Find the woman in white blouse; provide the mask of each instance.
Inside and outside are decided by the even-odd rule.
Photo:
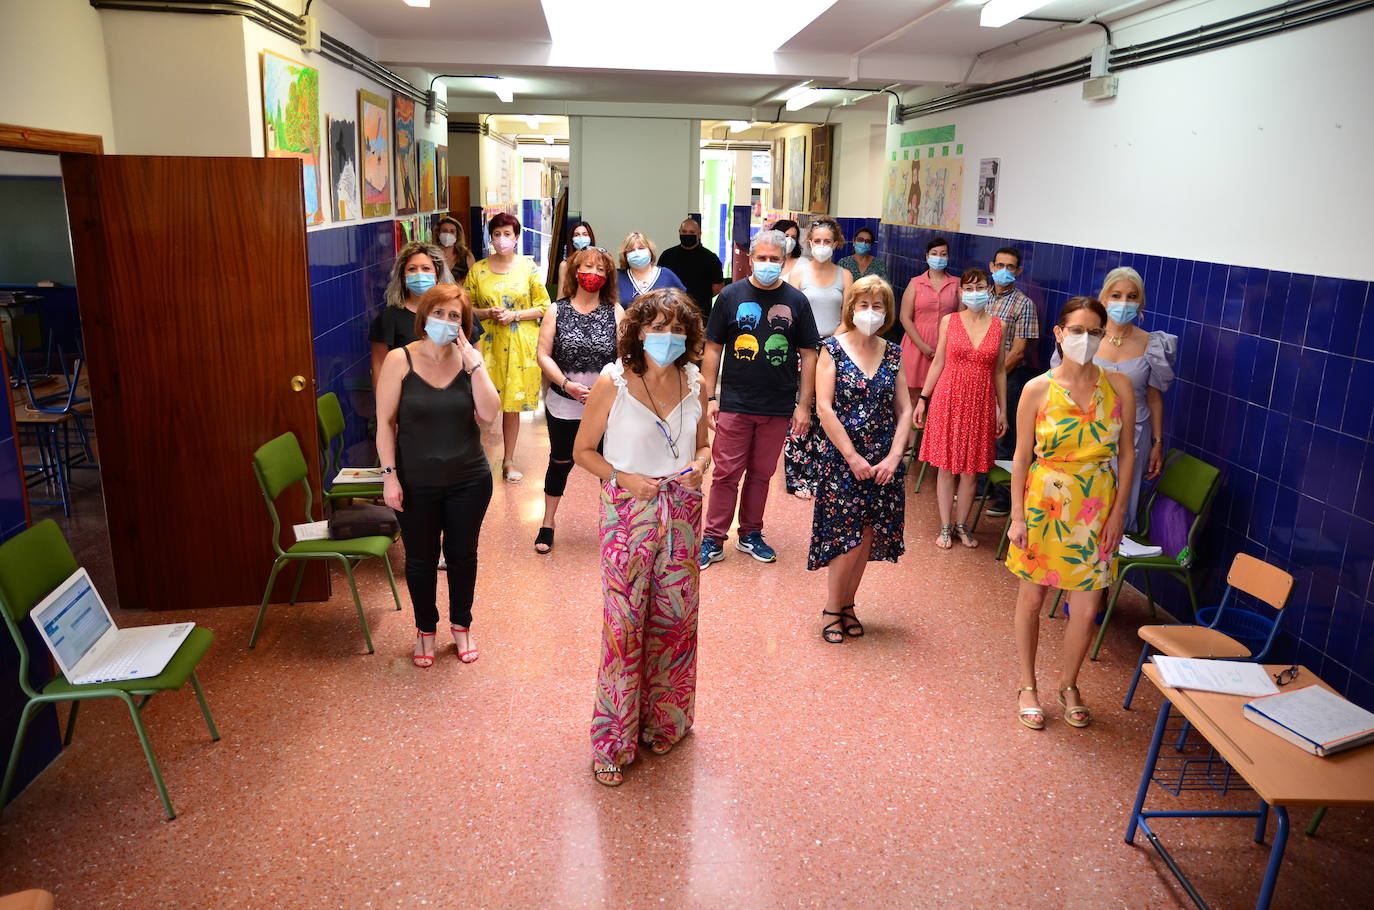
[[[591,733],[595,780],[610,787],[622,783],[621,769],[633,761],[641,742],[657,755],[667,753],[692,725],[694,710],[699,563],[702,521],[702,473],[709,467],[711,451],[705,422],[706,392],[695,363],[703,354],[704,330],[697,306],[685,292],[672,288],[648,291],[626,307],[618,335],[617,359],[605,367],[589,395],[573,450],[576,463],[603,481],[600,503],[604,607],[601,661]]]

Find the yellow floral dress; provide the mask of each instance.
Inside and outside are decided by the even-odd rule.
[[[1041,585],[1069,590],[1097,590],[1111,585],[1114,553],[1102,553],[1098,541],[1117,494],[1117,479],[1114,466],[1121,430],[1122,407],[1105,371],[1100,367],[1090,412],[1080,411],[1067,390],[1050,375],[1048,397],[1036,420],[1035,458],[1028,471],[1023,503],[1027,528],[1027,544],[1024,550],[1011,545],[1006,565],[1013,574]]]
[[[522,320],[503,326],[493,319],[481,321],[484,332],[480,344],[491,377],[500,395],[502,411],[517,412],[534,410],[539,400],[541,373],[536,356],[540,322],[536,320]],[[536,308],[543,312],[550,306],[547,291],[541,281],[536,264],[529,257],[517,256],[507,274],[494,272],[488,259],[479,260],[468,273],[465,284],[474,309],[493,308],[515,310]]]

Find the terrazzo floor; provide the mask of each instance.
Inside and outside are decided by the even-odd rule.
[[[190,690],[154,699],[145,716],[179,818],[166,822],[124,709],[111,701],[87,703],[74,742],[5,812],[0,822],[0,893],[39,886],[55,892],[58,908],[267,907],[825,907],[1183,907],[1191,904],[1149,847],[1121,842],[1159,698],[1145,686],[1131,712],[1119,707],[1138,651],[1133,629],[1145,616],[1141,598],[1127,598],[1098,661],[1085,666],[1079,682],[1097,723],[1075,731],[1056,717],[1038,734],[1017,724],[1011,621],[1014,580],[991,557],[999,522],[985,522],[978,550],[936,551],[933,483],[908,498],[907,555],[898,565],[873,564],[858,601],[868,636],[836,647],[819,638],[823,574],[804,571],[811,505],[782,495],[779,472],[769,506],[767,535],[781,558],[766,566],[733,549],[703,575],[696,727],[669,756],[641,756],[615,790],[591,778],[588,735],[600,624],[594,481],[575,470],[564,503],[554,554],[537,556],[531,546],[542,510],[543,421],[525,419],[519,448],[526,483],[498,486],[483,532],[475,625],[481,660],[461,666],[449,645],[431,670],[413,668],[410,612],[395,613],[379,567],[360,569],[360,584],[378,651],[368,656],[341,580],[330,603],[271,607],[256,651],[245,648],[256,606],[160,614],[116,611],[121,625],[194,619],[217,634],[200,674],[224,740],[211,744]],[[1310,813],[1297,810],[1274,907],[1366,907],[1374,887],[1374,812],[1331,811],[1316,839],[1299,833]],[[1268,848],[1251,842],[1249,821],[1187,820],[1156,826],[1213,908],[1253,907]],[[68,532],[105,591],[112,595],[98,497],[89,478]],[[1043,621],[1041,686],[1051,704],[1062,619]],[[1192,795],[1178,804],[1251,808],[1254,797]],[[1166,809],[1172,798],[1153,790],[1149,806]]]

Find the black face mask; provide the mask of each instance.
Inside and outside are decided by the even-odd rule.
[[[689,248],[696,246],[698,241],[698,236],[691,234],[680,234],[679,237],[680,245],[684,247]]]

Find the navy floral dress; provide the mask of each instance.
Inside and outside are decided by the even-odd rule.
[[[818,484],[814,505],[812,534],[808,558],[809,571],[827,566],[831,560],[859,546],[865,527],[873,527],[873,540],[869,561],[896,561],[904,552],[905,465],[900,465],[893,479],[883,486],[872,479],[859,482],[832,441],[822,435],[817,455]],[[833,409],[858,453],[874,465],[888,456],[896,429],[896,383],[902,378],[900,347],[887,342],[880,364],[872,378],[868,378],[850,358],[839,341],[832,337],[822,343],[837,364]]]

